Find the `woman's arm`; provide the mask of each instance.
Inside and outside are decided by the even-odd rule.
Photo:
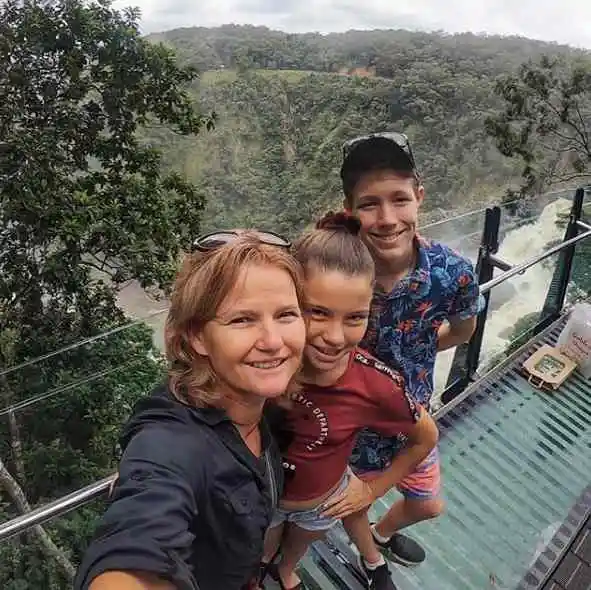
[[[177,588],[197,588],[189,567],[194,537],[190,527],[197,513],[196,491],[203,485],[204,472],[196,458],[204,454],[197,449],[195,436],[167,429],[159,425],[145,428],[134,436],[125,451],[119,467],[118,478],[112,493],[109,506],[100,523],[78,571],[73,590],[173,590]]]

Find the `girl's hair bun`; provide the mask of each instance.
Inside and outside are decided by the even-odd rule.
[[[353,235],[358,235],[361,228],[361,223],[358,218],[345,211],[335,213],[335,212],[330,211],[321,218],[316,224],[316,229],[325,229],[330,230],[345,231]]]

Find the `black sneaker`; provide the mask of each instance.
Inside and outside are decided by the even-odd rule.
[[[386,563],[374,569],[368,569],[362,558],[358,557],[358,562],[362,570],[367,577],[368,587],[371,590],[397,590],[397,588],[392,580],[388,566]]]
[[[426,556],[425,550],[421,546],[421,545],[409,537],[396,532],[387,542],[383,543],[377,540],[374,535],[374,540],[379,547],[386,552],[387,556],[392,560],[403,565],[410,566],[415,566],[420,564],[425,560]]]

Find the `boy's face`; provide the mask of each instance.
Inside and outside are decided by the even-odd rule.
[[[352,198],[355,212],[362,224],[360,235],[370,250],[375,261],[393,268],[407,263],[414,247],[418,218],[418,211],[424,196],[424,190],[422,186],[417,187],[415,178],[402,176],[393,171],[379,170],[369,172],[362,177],[354,188]]]

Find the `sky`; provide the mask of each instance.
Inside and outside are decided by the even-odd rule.
[[[468,31],[479,33],[518,35],[591,49],[591,1],[586,0],[336,0],[114,0],[113,7],[136,6],[142,10],[142,29],[146,34],[180,27],[201,26],[216,26],[228,23],[262,25],[289,32],[340,32],[352,29],[396,28],[426,30],[443,30],[450,33]]]

